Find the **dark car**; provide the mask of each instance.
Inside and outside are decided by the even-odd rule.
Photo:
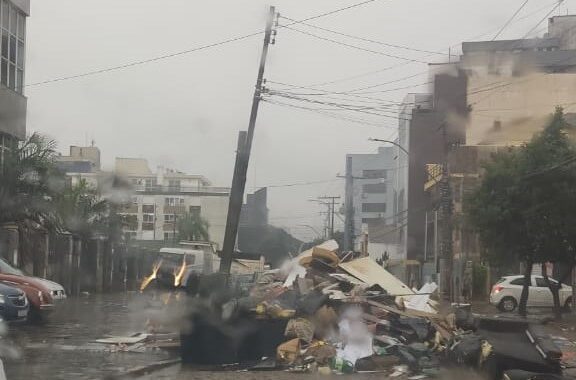
[[[29,304],[25,293],[19,288],[0,283],[0,315],[4,321],[23,321],[27,319],[29,310]]]

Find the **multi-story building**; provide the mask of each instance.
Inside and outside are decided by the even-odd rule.
[[[377,153],[371,154],[348,154],[346,158],[347,162],[347,176],[351,182],[346,189],[346,208],[350,207],[345,217],[352,219],[352,223],[345,223],[348,229],[347,233],[351,236],[354,246],[357,250],[363,239],[363,232],[368,233],[369,240],[371,235],[370,230],[382,229],[382,225],[395,225],[397,221],[395,188],[396,188],[397,155],[394,147],[380,147]],[[383,255],[378,246],[369,243],[368,252],[376,258]],[[392,249],[388,254],[394,259],[398,259],[396,250]]]
[[[116,158],[115,167],[115,174],[129,180],[133,186],[133,202],[123,210],[125,214],[136,215],[138,222],[131,230],[126,231],[126,236],[133,240],[174,242],[176,238],[178,218],[186,213],[197,213],[209,223],[209,230],[210,240],[221,247],[224,237],[230,189],[223,187],[215,187],[204,177],[200,175],[191,175],[169,169],[158,167],[157,172],[152,172],[145,159],[133,158]]]
[[[239,224],[240,227],[244,226],[253,227],[260,227],[268,225],[268,215],[269,211],[267,205],[267,188],[265,187],[256,191],[252,194],[247,194],[246,201],[242,206],[241,214]]]
[[[13,149],[19,140],[24,140],[26,133],[26,118],[27,100],[24,94],[26,35],[26,19],[29,15],[30,9],[29,0],[0,0],[0,131],[0,166],[3,162],[6,150]]]
[[[408,148],[410,155],[407,176],[408,223],[405,244],[408,257],[424,263],[434,257],[439,259],[432,266],[448,268],[444,274],[451,279],[451,287],[457,295],[464,282],[464,269],[469,267],[469,263],[479,258],[481,248],[473,230],[462,216],[466,194],[474,189],[481,179],[481,164],[500,148],[520,145],[530,140],[534,134],[543,129],[556,106],[563,106],[568,113],[576,104],[576,15],[550,17],[547,33],[541,38],[495,41],[463,42],[461,60],[448,64],[430,65],[431,89],[428,109],[418,108],[418,101],[408,102],[403,112],[412,114],[409,121],[400,120],[400,144]],[[446,201],[450,203],[451,222],[442,219],[442,208]]]
[[[104,197],[113,197],[113,192],[119,190],[111,185],[113,178],[124,178],[129,185],[129,192],[122,191],[122,202],[131,197],[131,201],[122,208],[122,213],[134,216],[138,223],[126,228],[125,235],[127,239],[145,242],[156,242],[161,245],[174,243],[176,238],[178,218],[186,213],[197,213],[209,223],[210,240],[220,246],[223,241],[228,206],[229,188],[215,187],[202,175],[191,175],[158,166],[156,173],[152,171],[145,159],[135,158],[116,158],[114,172],[102,171],[100,165],[100,150],[94,146],[84,147],[70,146],[70,155],[58,157],[56,164],[67,176],[72,186],[78,184],[80,180],[86,181],[88,185],[101,191]],[[262,193],[258,193],[260,198]]]

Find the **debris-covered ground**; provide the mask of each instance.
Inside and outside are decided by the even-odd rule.
[[[562,342],[547,331],[537,319],[523,320],[507,317],[485,317],[472,315],[470,305],[454,305],[446,312],[438,313],[438,303],[434,299],[437,288],[435,283],[428,283],[418,290],[412,290],[370,258],[337,253],[337,245],[330,241],[301,254],[279,269],[263,274],[247,295],[231,295],[217,289],[215,278],[201,278],[188,292],[195,306],[190,318],[192,329],[182,334],[182,359],[184,364],[228,371],[249,371],[284,370],[291,373],[346,374],[378,373],[387,377],[415,379],[440,377],[443,370],[469,369],[498,380],[505,372],[515,378],[530,378],[531,374],[515,370],[560,375],[567,362],[558,344]]]
[[[576,324],[569,315],[564,322],[539,323],[548,316],[545,311],[535,313],[526,321],[498,313],[490,305],[437,305],[435,284],[427,284],[416,293],[369,258],[339,256],[328,243],[296,258],[282,268],[264,273],[249,287],[239,292],[224,292],[207,277],[192,278],[187,287],[176,291],[90,296],[66,300],[49,322],[39,326],[24,326],[10,330],[4,339],[5,365],[8,378],[90,379],[119,378],[183,379],[198,376],[209,379],[283,379],[303,373],[319,376],[350,375],[360,379],[390,378],[405,379],[439,378],[470,379],[482,375],[500,379],[502,373],[514,369],[551,373],[557,376],[572,374],[571,366],[576,366]],[[512,380],[533,378],[525,373],[511,373]]]

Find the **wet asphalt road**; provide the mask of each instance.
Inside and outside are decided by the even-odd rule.
[[[140,353],[114,352],[110,346],[95,344],[93,340],[109,336],[125,336],[145,331],[146,311],[137,293],[127,294],[97,295],[65,300],[50,317],[48,322],[40,326],[26,325],[9,326],[8,331],[0,341],[0,350],[4,352],[4,365],[8,380],[40,379],[63,380],[103,379],[124,372],[133,368],[169,358],[169,354],[161,350],[152,350]]]
[[[4,365],[8,380],[41,379],[60,380],[111,379],[127,371],[164,360],[177,358],[177,353],[151,349],[143,352],[120,352],[112,347],[94,343],[96,339],[112,336],[126,336],[145,331],[146,319],[158,312],[158,302],[151,305],[149,299],[137,293],[123,293],[110,295],[97,295],[66,299],[43,325],[10,325],[0,340],[0,354],[4,359]],[[149,375],[140,376],[139,379],[176,380],[194,378],[225,380],[230,379],[241,380],[293,379],[299,375],[280,371],[266,372],[200,372],[172,365],[167,368],[155,371]],[[353,375],[355,379],[381,378],[382,374]],[[495,310],[488,305],[482,305],[477,311],[492,314]],[[318,377],[317,373],[305,377]]]

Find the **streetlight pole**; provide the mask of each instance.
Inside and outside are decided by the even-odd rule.
[[[399,144],[393,141],[381,139],[373,138],[369,138],[369,141],[372,141],[389,143],[399,148],[400,149],[409,156],[410,154],[408,150],[407,150]]]

